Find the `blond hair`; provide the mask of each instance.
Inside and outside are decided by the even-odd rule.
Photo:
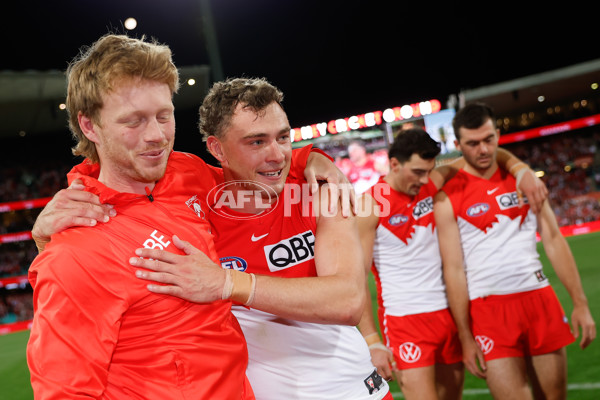
[[[72,149],[73,155],[80,155],[95,163],[99,161],[98,155],[94,144],[83,134],[78,122],[78,114],[81,113],[91,119],[96,124],[101,126],[100,111],[103,106],[102,96],[110,92],[123,80],[138,78],[168,84],[172,94],[176,93],[179,87],[179,74],[172,60],[172,53],[168,46],[159,44],[154,40],[147,42],[144,35],[141,39],[132,38],[125,35],[107,34],[88,47],[82,48],[79,55],[71,62],[67,70],[67,109],[69,116],[69,126],[76,143]]]

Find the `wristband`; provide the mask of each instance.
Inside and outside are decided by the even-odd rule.
[[[247,273],[243,272],[230,270],[233,284],[232,287],[230,299],[237,303],[244,304],[251,300],[253,284],[252,282],[253,280],[252,274]]]
[[[233,285],[232,276],[231,278],[232,270],[228,268],[224,270],[226,274],[225,278],[225,281],[222,293],[222,300],[226,300],[230,298],[232,293]]]
[[[375,332],[364,336],[364,338],[369,347],[374,344],[379,343],[381,343],[381,341],[377,332]]]
[[[510,174],[516,177],[516,173],[519,171],[520,171],[525,168],[528,168],[528,165],[521,161],[519,161],[510,168],[509,171]]]
[[[391,351],[382,343],[380,342],[378,343],[374,343],[368,346],[369,349],[378,349],[383,350],[389,352]]]
[[[532,171],[528,168],[523,168],[519,170],[515,173],[516,183],[517,192],[521,193],[520,192],[519,186],[523,176],[527,171]]]
[[[246,306],[250,306],[254,299],[254,297],[256,289],[256,278],[254,273],[250,273],[251,279],[251,285],[250,294],[247,301],[243,304]]]

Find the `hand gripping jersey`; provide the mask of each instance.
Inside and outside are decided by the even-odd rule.
[[[372,269],[377,286],[380,315],[402,316],[437,311],[448,307],[442,273],[442,266],[433,211],[433,198],[438,190],[432,180],[421,188],[415,197],[393,190],[382,177],[367,193],[380,205],[380,219],[377,228],[373,251],[373,264]]]
[[[470,299],[496,294],[508,294],[532,290],[548,286],[548,282],[543,273],[536,247],[537,218],[527,204],[519,209],[515,178],[499,167],[492,177],[488,180],[477,177],[461,170],[441,189],[449,195],[460,232]]]
[[[234,305],[233,310],[241,325],[248,343],[249,361],[247,373],[257,399],[290,400],[338,400],[381,399],[389,390],[387,384],[374,370],[367,345],[356,327],[295,321],[250,308]],[[283,193],[275,206],[259,215],[237,213],[229,210],[227,217],[217,211],[210,214],[217,249],[223,267],[253,273],[287,278],[316,276],[314,253],[316,226],[315,218],[302,213],[302,203],[288,204]]]
[[[157,184],[149,196],[116,192],[97,181],[99,165],[79,164],[69,175],[70,180],[81,178],[90,191],[99,195],[102,202],[113,204],[118,214],[107,223],[92,227],[72,228],[53,236],[50,244],[32,263],[29,276],[34,292],[35,315],[27,350],[32,386],[36,399],[80,399],[84,397],[100,399],[254,399],[252,391],[245,376],[247,349],[240,327],[230,310],[231,301],[219,301],[207,304],[194,304],[175,297],[151,293],[146,288],[147,282],[135,277],[135,269],[128,261],[140,247],[165,249],[175,253],[182,254],[172,243],[172,235],[176,234],[218,261],[206,218],[205,196],[219,177],[198,157],[188,154],[172,152],[165,175]]]

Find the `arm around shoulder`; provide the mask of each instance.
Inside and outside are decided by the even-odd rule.
[[[343,217],[339,208],[335,214],[329,214],[327,204],[328,199],[326,197],[319,200],[320,208],[315,235],[314,258],[317,273],[317,277],[284,278],[262,275],[256,275],[256,290],[251,307],[286,318],[309,322],[350,325],[357,325],[361,317],[365,301],[364,285],[365,277],[363,266],[363,257],[355,216]]]

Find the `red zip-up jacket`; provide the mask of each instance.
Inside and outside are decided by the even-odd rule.
[[[207,304],[195,304],[175,297],[150,293],[146,287],[146,282],[135,277],[135,269],[128,261],[138,247],[162,248],[177,254],[182,254],[171,242],[175,233],[219,262],[206,218],[206,193],[223,178],[196,155],[172,152],[165,173],[149,196],[117,192],[97,181],[99,165],[83,163],[73,168],[68,179],[82,178],[88,190],[99,195],[102,202],[113,204],[118,214],[107,223],[92,227],[71,228],[52,236],[51,242],[30,266],[29,278],[34,291],[34,320],[27,349],[27,357],[34,394],[36,399],[189,399],[253,399],[254,395],[245,375],[248,357],[246,344],[240,327],[230,310],[231,301],[218,301]]]

